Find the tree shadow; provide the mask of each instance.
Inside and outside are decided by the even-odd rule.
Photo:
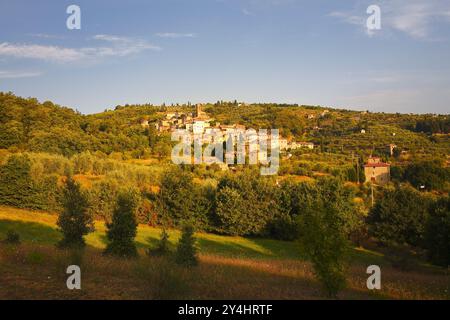
[[[51,244],[56,244],[62,237],[61,233],[56,229],[41,223],[20,221],[1,219],[0,222],[0,240],[3,240],[10,229],[16,232],[20,235],[20,240],[34,243]]]
[[[255,248],[244,245],[239,243],[228,241],[218,240],[214,240],[203,238],[197,237],[197,243],[200,250],[202,252],[230,257],[237,258],[269,258],[274,256],[273,252],[267,248],[261,247],[259,250],[257,245]]]

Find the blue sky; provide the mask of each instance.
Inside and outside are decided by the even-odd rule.
[[[0,0],[0,91],[12,91],[18,95],[46,100],[77,109],[84,113],[93,113],[125,103],[158,103],[210,102],[235,99],[248,102],[283,102],[388,112],[449,113],[450,97],[450,0],[389,0],[383,1],[361,0],[152,0],[98,0],[80,1],[42,0],[38,1]],[[381,30],[368,32],[366,25],[366,9],[371,3],[381,7]],[[66,7],[76,3],[81,9],[81,30],[68,30],[66,26]]]

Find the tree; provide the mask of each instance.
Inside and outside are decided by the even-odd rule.
[[[178,168],[174,168],[167,172],[161,180],[160,197],[163,214],[169,219],[178,224],[182,221],[190,220],[191,212],[191,208],[193,204],[193,191],[195,187],[193,183],[191,174],[184,171]]]
[[[219,182],[216,194],[215,219],[220,232],[236,235],[264,235],[267,231],[268,223],[278,216],[280,208],[277,204],[277,192],[275,186],[274,181],[269,178],[259,176],[256,171],[247,170],[242,173],[237,175],[223,177]]]
[[[425,162],[413,163],[407,166],[404,173],[404,179],[409,182],[410,182],[413,187],[418,188],[423,185],[427,190],[440,190],[444,189],[446,182],[450,180],[450,169],[441,166],[438,162],[427,161]]]
[[[105,251],[106,253],[124,257],[133,257],[137,256],[137,250],[133,239],[136,237],[137,231],[136,211],[139,203],[139,196],[137,192],[132,190],[126,190],[119,193],[116,207],[113,213],[112,222],[107,224],[107,237],[109,241]]]
[[[443,197],[437,201],[431,206],[429,219],[426,228],[426,244],[430,261],[435,264],[445,267],[450,266],[450,196]]]
[[[156,154],[160,162],[163,158],[164,158],[170,155],[171,150],[171,146],[165,142],[164,141],[160,141],[158,142],[157,142],[153,149],[154,154]]]
[[[219,220],[220,226],[220,230],[225,233],[232,235],[242,235],[247,234],[250,230],[249,225],[245,218],[249,215],[248,211],[253,209],[248,207],[246,203],[237,190],[227,187],[218,190],[216,202],[216,215]]]
[[[317,198],[313,206],[307,208],[299,218],[299,226],[301,237],[301,242],[306,254],[311,261],[313,265],[316,276],[323,286],[328,296],[332,297],[336,297],[338,292],[345,287],[346,283],[345,271],[346,269],[346,257],[348,250],[348,243],[344,220],[339,209],[334,203],[327,199]]]
[[[32,193],[32,186],[30,177],[31,163],[30,158],[26,155],[11,155],[4,165],[0,167],[0,203],[7,205],[18,207],[25,207],[30,194]]]
[[[374,206],[369,213],[367,220],[369,227],[369,233],[377,238],[382,242],[388,244],[407,244],[415,246],[419,246],[423,245],[425,230],[425,224],[428,217],[429,199],[411,187],[399,187],[395,189],[388,189],[384,190]]]
[[[177,247],[175,260],[177,264],[182,265],[188,267],[196,266],[198,263],[197,253],[196,242],[194,235],[194,229],[192,225],[188,224],[183,226],[182,235],[178,243]]]
[[[63,239],[58,243],[62,247],[83,247],[85,244],[83,237],[94,230],[93,217],[88,212],[88,202],[86,196],[82,191],[79,184],[70,177],[68,177],[63,192],[63,209],[58,218],[57,224],[63,234]]]

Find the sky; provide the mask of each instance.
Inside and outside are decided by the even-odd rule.
[[[250,103],[263,102],[293,103],[382,112],[449,114],[450,106],[450,0],[335,0],[127,0],[70,0],[0,0],[0,91],[11,91],[20,96],[47,100],[76,109],[83,113],[96,113],[122,104],[208,102],[220,100],[236,100]],[[81,29],[68,30],[66,22],[70,15],[66,12],[68,5],[78,5],[81,11]],[[368,30],[366,22],[370,15],[366,11],[369,5],[379,5],[381,30]]]

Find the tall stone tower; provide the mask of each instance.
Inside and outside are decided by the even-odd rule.
[[[204,115],[206,114],[202,111],[201,106],[201,104],[197,104],[196,107],[196,117],[199,118],[206,116]]]

